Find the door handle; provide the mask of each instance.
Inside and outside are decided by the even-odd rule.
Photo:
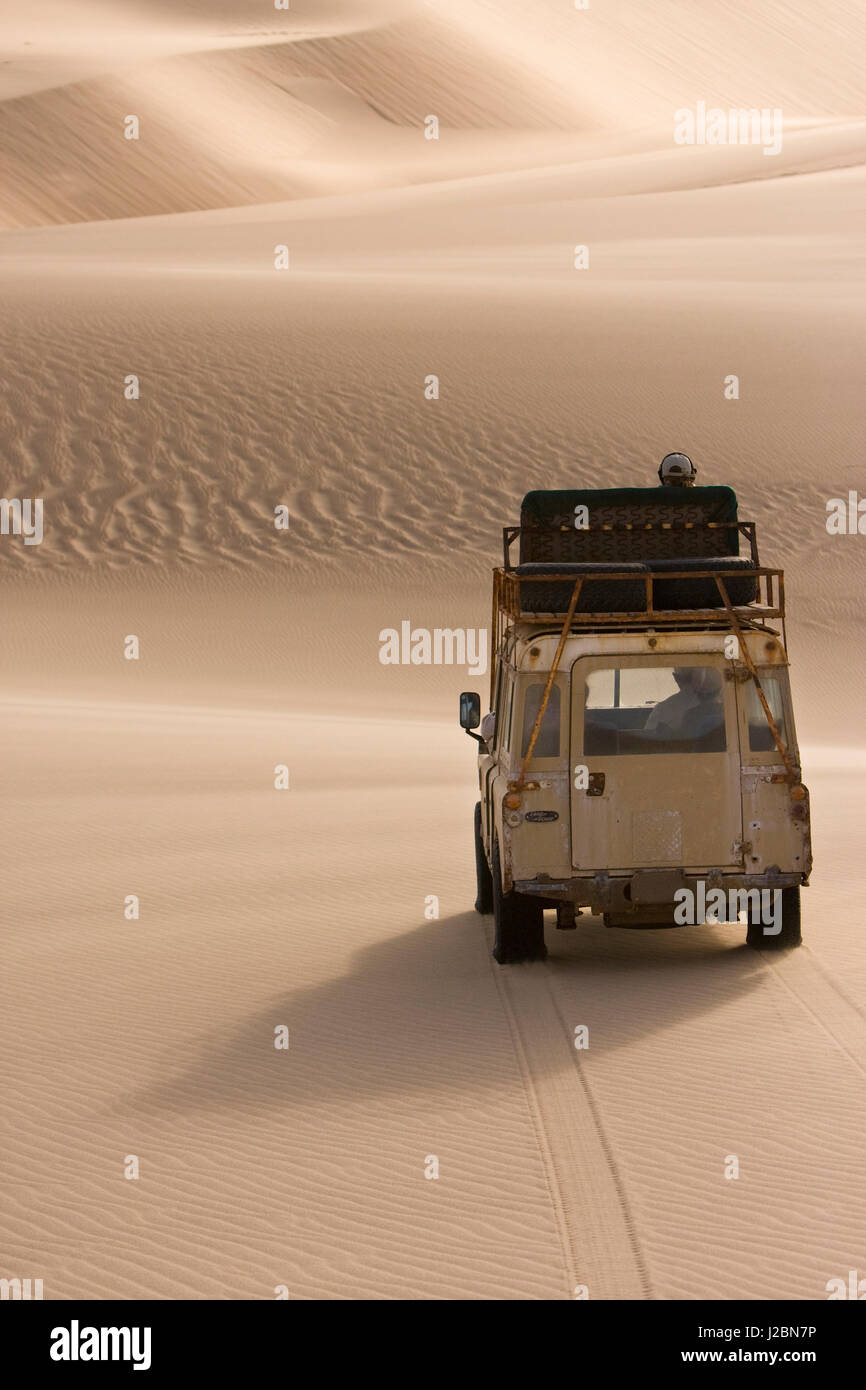
[[[587,796],[600,796],[603,794],[605,785],[605,772],[595,772],[589,774],[586,792]]]

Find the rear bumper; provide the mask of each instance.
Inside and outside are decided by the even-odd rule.
[[[636,870],[631,873],[613,875],[603,872],[595,875],[553,880],[515,880],[513,886],[518,893],[558,901],[572,902],[577,906],[588,907],[595,913],[638,913],[641,908],[673,906],[677,890],[686,889],[698,896],[714,889],[772,890],[808,884],[808,875],[798,872],[766,872],[762,874],[747,874],[740,871],[708,870],[704,872]]]

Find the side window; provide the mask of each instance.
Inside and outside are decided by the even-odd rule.
[[[497,727],[500,732],[497,747],[501,750],[508,750],[510,746],[511,730],[514,700],[514,690],[515,684],[514,679],[510,672],[506,672],[503,684],[503,704],[501,714],[501,719],[497,717]]]
[[[776,744],[753,680],[750,679],[746,686],[746,708],[749,736],[749,747],[751,752],[777,752]],[[783,745],[787,748],[788,741],[781,684],[778,678],[760,675],[761,685],[776,727],[779,732]]]
[[[501,709],[504,678],[504,668],[501,662],[498,665],[495,689],[493,699],[492,712],[496,713]]]
[[[551,689],[548,701],[533,752],[533,758],[558,758],[560,754],[561,696],[560,687],[555,683]],[[532,733],[540,708],[546,681],[538,681],[527,686],[524,694],[523,723],[521,747],[521,755],[525,756],[528,750]]]

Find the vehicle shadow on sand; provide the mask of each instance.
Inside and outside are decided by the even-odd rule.
[[[470,911],[419,926],[356,951],[346,961],[346,970],[321,984],[275,993],[266,1006],[227,1031],[216,1024],[210,1038],[196,1044],[194,1061],[177,1047],[163,1056],[164,1081],[124,1097],[119,1107],[183,1112],[227,1106],[255,1111],[271,1106],[308,1108],[342,1101],[352,1103],[390,1093],[464,1094],[475,1102],[514,1083],[518,1074],[513,1040],[496,972],[507,978],[512,1006],[521,1010],[522,979],[544,977],[580,1009],[579,1020],[598,1025],[593,1035],[593,1057],[708,1014],[760,987],[767,968],[743,941],[745,926],[636,930],[606,929],[599,918],[581,917],[576,931],[558,932],[547,914],[548,961],[498,968],[488,956],[492,922]],[[551,1069],[574,1065],[565,1030],[562,1050],[550,1058]],[[275,1049],[275,1029],[283,1024],[289,1031],[289,1049]],[[291,977],[291,946],[287,946],[286,977]]]

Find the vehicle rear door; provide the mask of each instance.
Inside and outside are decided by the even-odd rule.
[[[691,870],[738,867],[742,862],[742,814],[738,722],[734,682],[728,679],[722,654],[684,656],[594,656],[579,659],[572,668],[571,763],[572,863],[579,870],[609,871],[667,867]]]

